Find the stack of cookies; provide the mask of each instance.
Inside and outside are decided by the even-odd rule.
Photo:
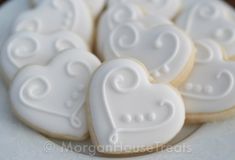
[[[1,51],[1,69],[8,87],[13,111],[18,118],[26,124],[41,133],[54,138],[73,140],[83,140],[90,136],[98,151],[107,154],[129,154],[157,148],[167,143],[177,135],[185,123],[191,124],[220,121],[235,115],[235,61],[235,13],[233,9],[222,1],[218,0],[90,0],[30,0],[34,4],[34,8],[20,15],[12,26],[12,34],[6,42]]]

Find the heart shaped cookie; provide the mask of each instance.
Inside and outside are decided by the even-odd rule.
[[[205,0],[201,0],[199,1],[195,1],[192,6],[185,9],[182,13],[177,19],[176,24],[187,32],[194,40],[207,39],[212,39],[221,45],[222,45],[225,50],[226,55],[225,56],[230,59],[235,57],[235,13],[230,6],[226,5],[223,1]]]
[[[82,0],[46,0],[39,4],[35,9],[26,12],[20,15],[16,21],[14,27],[14,32],[25,31],[29,31],[46,34],[56,32],[62,30],[67,30],[72,31],[78,34],[89,44],[91,44],[93,36],[93,23],[91,15],[87,6]]]
[[[189,38],[181,31],[170,23],[167,19],[156,17],[141,16],[136,8],[132,5],[123,4],[109,9],[103,16],[99,26],[98,47],[98,51],[101,58],[108,60],[123,57],[132,57],[137,59],[143,63],[148,69],[153,77],[160,82],[170,82],[175,85],[180,84],[187,77],[193,66],[194,54],[194,47]]]
[[[73,50],[68,50],[57,56],[46,66],[28,66],[19,72],[13,82],[10,89],[10,94],[13,110],[20,119],[33,128],[49,136],[59,138],[79,140],[84,139],[88,134],[88,129],[84,105],[87,93],[88,83],[93,72],[100,64],[100,62],[94,55],[82,50],[75,49]]]
[[[196,43],[198,50],[196,57],[196,63],[189,78],[185,83],[185,84],[179,87],[181,93],[182,93],[186,108],[188,122],[194,123],[198,123],[218,120],[227,118],[235,114],[235,101],[234,97],[235,93],[235,63],[232,61],[225,61],[223,55],[221,47],[214,41],[204,39],[206,40],[201,40]]]
[[[107,62],[99,68],[92,78],[89,90],[89,99],[90,127],[90,131],[93,143],[101,147],[98,147],[100,152],[111,154],[134,153],[146,148],[154,148],[166,143],[174,137],[180,130],[184,124],[185,110],[183,101],[179,93],[172,87],[166,84],[152,84],[149,79],[149,76],[141,64],[132,60],[122,58]]]
[[[159,15],[169,19],[171,19],[175,17],[179,11],[181,6],[182,0],[109,0],[109,5],[115,5],[119,3],[129,3],[137,5],[146,15]]]
[[[34,64],[43,65],[47,64],[52,58],[62,51],[68,49],[77,48],[85,50],[88,50],[87,46],[83,40],[79,36],[67,31],[62,31],[64,32],[60,32],[48,35],[42,35],[37,33],[29,32],[24,32],[18,33],[10,37],[4,46],[1,52],[1,65],[7,82],[11,81],[15,75],[18,70],[25,66]]]

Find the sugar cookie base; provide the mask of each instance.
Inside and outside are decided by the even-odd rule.
[[[186,114],[186,123],[189,124],[197,124],[209,122],[214,122],[221,121],[231,118],[235,116],[235,106],[230,109],[224,111],[212,113],[190,113]]]

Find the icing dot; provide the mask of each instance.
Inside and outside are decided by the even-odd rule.
[[[153,121],[156,120],[156,114],[154,113],[149,113],[146,115],[146,119],[149,121]]]
[[[162,48],[163,44],[161,41],[156,41],[155,43],[155,47],[158,49]]]
[[[72,92],[72,96],[71,94],[72,99],[76,99],[75,100],[79,98],[79,92],[77,91]]]
[[[193,84],[192,83],[188,83],[185,85],[185,89],[188,90],[192,90],[193,86]]]
[[[209,85],[205,87],[205,91],[207,94],[211,94],[213,91],[213,87],[210,85]]]
[[[154,74],[155,77],[160,77],[161,75],[162,74],[158,71],[155,71]]]
[[[141,114],[137,115],[135,117],[136,122],[143,122],[144,120],[144,116]]]
[[[234,35],[234,31],[233,33],[232,29],[228,28],[221,28],[217,30],[216,31],[214,35],[217,40],[224,41],[228,41],[232,39]]]
[[[168,66],[166,64],[164,67],[163,65],[162,72],[165,73],[169,73],[170,70]]]
[[[122,121],[126,123],[130,123],[132,120],[132,119],[131,115],[127,114],[127,115],[122,116]]]
[[[196,92],[200,93],[202,90],[202,86],[200,85],[196,85],[194,89],[195,89]]]
[[[68,108],[72,108],[74,105],[72,101],[67,101],[65,104],[66,107]]]

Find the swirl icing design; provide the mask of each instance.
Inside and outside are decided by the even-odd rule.
[[[40,106],[38,102],[47,101],[48,98],[53,97],[52,88],[54,88],[55,86],[52,87],[51,82],[52,81],[45,77],[47,76],[34,76],[25,81],[22,85],[19,92],[20,99],[23,104],[28,107],[38,111],[48,113],[56,116],[63,117],[70,120],[71,125],[75,128],[80,128],[82,124],[82,122],[79,117],[79,114],[85,102],[85,94],[88,80],[86,79],[91,76],[92,70],[89,65],[85,61],[75,60],[70,60],[65,66],[65,70],[66,74],[69,77],[73,79],[77,79],[77,83],[80,84],[75,86],[77,86],[71,94],[71,98],[67,101],[65,102],[65,106],[69,112],[68,113],[64,112],[62,112],[59,108],[56,110],[49,108],[51,107]],[[72,108],[73,110],[72,114],[69,113]],[[76,106],[75,110],[74,109],[75,105]]]
[[[150,66],[147,62],[145,63],[141,57],[136,56],[133,50],[137,47],[143,43],[141,39],[142,34],[140,32],[137,27],[129,23],[126,24],[121,26],[120,26],[115,30],[111,33],[109,43],[110,41],[110,46],[111,50],[115,55],[117,57],[127,56],[122,53],[128,52],[134,57],[138,59],[144,63],[147,67]],[[156,77],[160,77],[171,72],[170,64],[174,62],[174,61],[178,55],[180,48],[180,40],[178,36],[175,32],[168,30],[170,31],[165,30],[167,31],[161,31],[157,36],[155,39],[154,44],[155,53],[152,54],[156,54],[168,46],[164,45],[167,44],[166,39],[169,40],[173,41],[175,46],[174,45],[173,51],[170,51],[171,54],[160,64],[155,64],[154,70],[153,68],[152,70],[152,74]]]
[[[208,93],[211,94],[214,92],[212,91],[216,89],[215,88],[209,85],[210,86],[201,87],[203,86],[199,84],[195,85],[191,84],[192,83],[187,83],[185,87],[185,91],[180,92],[186,97],[195,98],[193,99],[208,100],[216,100],[224,98],[230,94],[234,87],[234,77],[232,73],[228,70],[222,70],[216,75],[215,80],[216,81],[222,80],[224,79],[228,79],[228,81],[227,88],[226,86],[223,92],[218,95],[208,95]],[[193,90],[194,88],[197,93],[191,93],[186,91],[190,91]],[[204,95],[202,91],[206,91],[204,93]]]
[[[175,15],[179,10],[181,2],[178,0],[145,0],[147,1],[139,0],[121,0],[117,1],[113,0],[109,2],[112,6],[112,4],[118,5],[115,3],[120,3],[124,4],[125,3],[129,3],[133,5],[135,5],[142,9],[145,14],[150,15],[160,15],[170,19],[174,17]]]
[[[53,58],[62,52],[66,50],[76,48],[81,49],[85,51],[89,49],[83,39],[76,35],[68,31],[60,32],[48,35],[44,35],[36,33],[30,32],[25,32],[17,33],[11,36],[8,41],[4,45],[2,51],[1,58],[1,65],[3,69],[4,76],[6,76],[7,80],[12,81],[17,72],[22,68],[29,65],[45,65],[49,63]]]
[[[134,115],[135,119],[135,123],[148,122],[154,121],[154,125],[152,126],[142,128],[130,127],[122,127],[114,121],[116,120],[112,117],[114,116],[110,107],[109,102],[106,96],[108,93],[106,92],[107,88],[107,86],[111,86],[112,90],[116,92],[118,94],[129,94],[138,91],[138,87],[140,86],[141,80],[140,76],[138,72],[132,68],[123,66],[125,67],[121,67],[111,70],[104,78],[104,80],[102,86],[102,90],[103,100],[105,107],[106,114],[107,114],[111,124],[112,128],[112,132],[109,137],[109,143],[113,145],[118,144],[119,142],[119,137],[120,133],[137,132],[145,132],[153,130],[158,127],[165,124],[166,123],[174,116],[174,110],[175,106],[174,103],[169,100],[165,99],[160,100],[156,105],[158,106],[155,111],[153,111],[146,115],[145,117],[141,115]],[[158,107],[163,108],[163,110],[167,112],[165,116],[160,119],[156,119],[156,116],[158,111]],[[132,119],[131,115],[127,115],[126,117],[120,117],[123,121],[124,122],[130,123],[131,119]]]
[[[88,7],[83,0],[45,0],[47,1],[42,1],[39,5],[32,10],[26,12],[19,16],[15,23],[14,30],[16,32],[29,31],[44,34],[49,34],[57,32],[66,30],[71,31],[79,35],[87,42],[91,45],[91,39],[93,31],[93,26],[92,17],[89,12]]]
[[[68,49],[72,48],[76,48],[76,44],[72,41],[67,39],[59,39],[55,41],[55,47],[58,52]]]
[[[110,29],[112,29],[117,26],[123,23],[128,21],[135,20],[138,18],[139,14],[138,12],[139,12],[135,6],[126,4],[124,5],[119,5],[115,6],[112,10],[111,8],[108,15],[108,24]]]
[[[227,7],[229,6],[224,5],[223,2],[215,1],[217,2],[211,1],[203,2],[199,1],[189,10],[181,15],[178,19],[177,24],[184,28],[186,32],[190,34],[195,40],[200,39],[209,38],[221,43],[226,50],[228,55],[233,55],[234,53],[234,49],[233,44],[235,40],[235,23],[231,20],[232,18],[228,19],[230,15],[232,17],[229,12],[230,8]]]
[[[12,64],[19,68],[22,66],[19,64],[19,60],[22,60],[27,59],[32,57],[36,54],[40,47],[40,43],[39,42],[36,38],[28,36],[24,36],[15,39],[11,42],[8,44],[7,49],[8,57]]]
[[[235,103],[231,97],[234,93],[235,81],[235,74],[233,70],[234,66],[234,63],[229,61],[227,63],[223,58],[222,51],[219,45],[215,42],[211,40],[204,39],[197,42],[199,48],[197,56],[196,64],[190,76],[185,84],[180,87],[180,91],[184,98],[186,103],[186,106],[190,104],[191,110],[189,108],[187,112],[209,112],[222,111],[231,108]]]

